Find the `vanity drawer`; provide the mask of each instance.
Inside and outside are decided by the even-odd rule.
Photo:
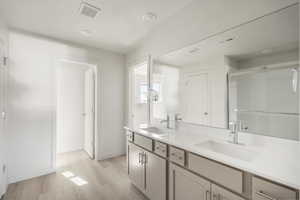
[[[189,153],[188,160],[188,168],[193,171],[218,183],[230,189],[239,193],[243,193],[243,172],[239,170],[232,168],[211,160],[207,159],[206,158]]]
[[[167,145],[163,143],[156,141],[155,142],[155,146],[154,144],[155,148],[154,146],[154,152],[159,155],[165,157],[167,157]]]
[[[153,143],[152,139],[142,136],[138,134],[134,134],[134,143],[150,151],[154,150],[153,149]]]
[[[170,160],[180,165],[185,166],[185,151],[174,147],[170,146],[169,152],[170,152],[169,156]]]
[[[252,179],[252,199],[255,200],[296,200],[297,198],[297,191],[294,190],[286,187],[254,176]]]

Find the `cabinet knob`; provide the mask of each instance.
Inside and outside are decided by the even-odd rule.
[[[208,115],[208,112],[204,112],[204,115]]]

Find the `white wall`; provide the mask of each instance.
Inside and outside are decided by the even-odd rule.
[[[9,92],[9,110],[8,127],[9,135],[8,139],[9,153],[8,157],[9,175],[9,181],[14,182],[54,171],[53,163],[55,148],[54,139],[55,123],[55,87],[54,72],[55,66],[59,60],[64,59],[73,60],[79,62],[94,64],[98,66],[98,81],[96,86],[98,91],[96,108],[98,112],[97,121],[98,125],[97,130],[98,137],[97,138],[98,148],[96,152],[97,158],[101,159],[118,155],[125,153],[125,135],[123,134],[124,82],[124,56],[114,53],[98,49],[84,47],[61,41],[54,40],[35,35],[20,32],[12,30],[9,34],[10,49]]]
[[[84,88],[85,80],[84,76],[85,70],[89,67],[86,65],[73,63],[69,62],[61,61],[56,71],[57,88],[56,92],[57,96],[57,113],[56,117],[57,135],[57,153],[61,153],[73,151],[83,149],[84,137],[84,95],[85,97]]]
[[[132,63],[138,63],[145,60],[148,54],[150,54],[155,57],[160,56],[175,50],[191,45],[220,33],[267,14],[287,6],[298,2],[298,0],[250,0],[214,0],[204,1],[194,0],[194,1],[174,15],[166,20],[157,27],[143,40],[140,43],[136,48],[126,55],[127,65],[132,65]]]
[[[0,17],[0,57],[1,61],[0,68],[0,113],[4,110],[6,110],[7,102],[6,96],[7,78],[7,66],[3,66],[3,60],[2,62],[3,56],[7,56],[8,42],[8,34],[6,26],[2,21]],[[4,165],[7,165],[7,152],[6,139],[7,135],[6,128],[6,122],[1,116],[0,121],[0,199],[6,190],[7,186],[7,168],[4,172],[3,169]]]

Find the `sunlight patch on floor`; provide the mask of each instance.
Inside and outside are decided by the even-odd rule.
[[[72,172],[68,171],[64,171],[66,172],[62,172],[62,175],[67,178],[74,177],[75,176]]]
[[[85,180],[79,177],[76,177],[69,179],[75,184],[79,186],[85,185],[89,183]]]
[[[88,182],[80,177],[76,176],[75,178],[74,172],[73,174],[71,171],[65,171],[61,173],[64,177],[68,179],[72,182],[78,186],[80,186],[88,184]]]

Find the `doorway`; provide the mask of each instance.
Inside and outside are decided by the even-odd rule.
[[[62,60],[58,62],[58,66],[56,69],[56,155],[76,151],[84,151],[91,159],[95,159],[95,152],[96,146],[95,142],[96,122],[95,102],[96,94],[96,66],[86,63],[81,63],[70,61]],[[60,165],[56,162],[56,166]]]

